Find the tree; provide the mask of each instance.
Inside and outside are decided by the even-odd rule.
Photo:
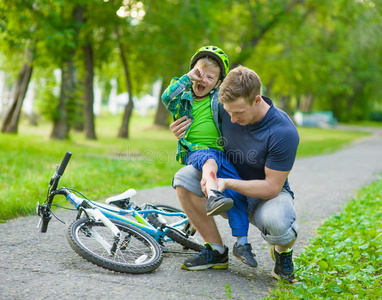
[[[127,53],[123,44],[122,43],[120,35],[118,32],[118,27],[116,31],[117,35],[117,40],[120,52],[120,55],[125,76],[126,85],[128,93],[128,102],[126,106],[124,111],[122,123],[119,130],[118,137],[123,138],[128,138],[129,136],[129,123],[132,112],[134,107],[132,95],[132,83],[130,79],[131,77],[128,61],[126,58],[126,53]]]
[[[12,89],[11,99],[9,105],[6,110],[3,117],[1,129],[2,132],[17,133],[22,104],[32,75],[36,44],[35,34],[36,30],[36,21],[30,11],[24,10],[29,4],[19,3],[6,3],[0,2],[0,37],[2,41],[0,44],[0,50],[11,62],[11,67],[20,69]],[[7,65],[6,61],[3,65]]]
[[[32,74],[33,66],[33,60],[34,46],[30,46],[32,47],[26,49],[26,54],[27,60],[24,64],[16,82],[13,87],[11,98],[11,102],[4,114],[1,131],[9,133],[17,133],[22,104],[25,97]]]
[[[61,40],[61,42],[55,50],[59,50],[58,58],[61,62],[61,87],[60,98],[58,106],[58,113],[53,123],[53,128],[51,134],[51,138],[58,139],[68,139],[69,129],[67,105],[69,100],[74,97],[75,87],[75,71],[73,58],[75,54],[78,44],[78,39],[81,26],[83,22],[83,15],[85,7],[80,5],[71,6],[69,3],[62,3],[62,6],[58,8],[61,10],[60,16],[62,17],[61,21],[68,39]]]
[[[95,140],[96,138],[94,119],[94,112],[93,108],[94,104],[94,91],[93,93],[94,85],[94,60],[92,40],[92,34],[87,29],[83,39],[85,44],[82,47],[85,63],[84,70],[85,68],[84,85],[84,97],[85,101],[84,110],[84,120],[85,118],[84,127],[85,135],[87,139],[91,139]],[[86,24],[87,18],[85,17],[82,21]]]

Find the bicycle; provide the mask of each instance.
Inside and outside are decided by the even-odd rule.
[[[69,203],[73,205],[78,212],[76,219],[69,227],[67,231],[67,240],[74,251],[82,257],[96,265],[113,271],[137,274],[151,272],[159,267],[163,259],[164,242],[176,242],[187,248],[197,251],[201,251],[203,247],[194,236],[196,232],[183,211],[172,206],[160,204],[145,204],[139,207],[129,199],[137,193],[134,189],[130,189],[119,195],[107,198],[105,204],[90,200],[76,190],[64,187],[57,189],[60,180],[72,155],[71,151],[66,153],[61,163],[57,166],[56,171],[50,180],[46,199],[43,204],[37,203],[37,214],[41,217],[38,228],[41,224],[41,232],[46,232],[52,215],[62,222],[52,211],[53,200],[56,195],[63,195]]]

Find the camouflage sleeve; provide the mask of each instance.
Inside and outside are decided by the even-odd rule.
[[[191,88],[192,83],[190,79],[187,74],[184,74],[180,79],[176,77],[171,80],[170,84],[166,89],[162,95],[161,98],[164,105],[167,110],[174,115],[177,114],[178,109],[179,105],[182,100],[182,97],[181,97],[183,93]]]

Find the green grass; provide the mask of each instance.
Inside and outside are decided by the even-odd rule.
[[[353,122],[352,125],[367,127],[369,127],[382,128],[382,122],[376,121],[356,121],[358,122]]]
[[[382,299],[382,210],[382,178],[361,190],[357,198],[349,202],[341,213],[328,218],[326,222],[318,228],[318,236],[310,241],[310,246],[304,249],[300,256],[295,258],[295,274],[300,282],[291,286],[284,283],[278,283],[278,288],[272,291],[270,299],[274,298],[279,299]]]
[[[18,134],[0,134],[0,220],[33,214],[37,201],[44,201],[49,180],[55,170],[56,164],[60,163],[66,151],[72,152],[73,156],[59,185],[70,187],[81,191],[88,197],[95,200],[125,191],[129,188],[141,189],[157,186],[170,185],[173,175],[181,166],[175,161],[176,141],[170,130],[161,128],[152,128],[153,116],[143,117],[133,115],[130,127],[130,139],[120,139],[116,137],[122,116],[113,116],[109,114],[105,114],[96,118],[96,125],[97,141],[86,140],[83,133],[71,131],[70,140],[66,141],[60,141],[50,140],[51,124],[42,121],[38,126],[30,126],[24,119],[20,125]],[[301,140],[297,156],[302,157],[332,152],[360,137],[365,135],[365,133],[318,129],[314,128],[299,128]],[[58,197],[58,204],[65,204],[65,199]]]
[[[325,154],[332,153],[348,145],[353,141],[366,135],[362,132],[346,131],[342,131],[330,129],[312,128],[298,128],[299,133],[300,137],[300,142],[297,153],[297,157],[300,158],[309,156]]]
[[[70,141],[57,141],[48,139],[51,128],[45,124],[36,128],[24,125],[20,126],[18,135],[8,134],[0,134],[0,219],[7,219],[34,213],[34,208],[37,201],[44,201],[49,180],[55,171],[56,165],[60,163],[66,151],[71,151],[73,156],[59,185],[71,187],[80,191],[90,198],[96,199],[125,191],[129,188],[141,189],[170,184],[173,174],[181,167],[175,160],[176,141],[169,130],[150,128],[150,122],[138,116],[134,116],[131,126],[130,139],[120,139],[116,138],[121,117],[108,116],[97,118],[97,141],[90,141],[85,139],[82,133],[72,133]],[[59,198],[62,204],[67,201]]]

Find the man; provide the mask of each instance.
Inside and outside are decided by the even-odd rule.
[[[247,196],[248,202],[247,212],[250,222],[260,230],[263,238],[272,245],[271,254],[276,263],[271,273],[275,278],[295,283],[292,253],[292,247],[297,237],[298,229],[295,219],[296,215],[293,203],[294,196],[289,186],[288,175],[293,166],[299,141],[298,133],[293,123],[285,113],[275,107],[270,99],[260,95],[261,87],[261,80],[255,72],[247,68],[240,66],[229,72],[221,87],[219,94],[219,99],[222,105],[219,114],[222,121],[222,129],[227,157],[234,165],[243,180],[235,179],[218,179],[218,190],[231,189]],[[228,254],[213,245],[224,245],[213,218],[206,215],[205,208],[205,201],[200,183],[201,177],[200,172],[191,166],[185,166],[174,175],[173,185],[176,189],[179,200],[191,223],[195,226],[206,242],[204,250],[200,253],[184,262],[182,268],[190,270],[201,270],[209,268],[228,268]],[[171,125],[171,129],[178,138],[182,135],[182,131],[189,121],[180,123],[186,119],[180,119]]]

